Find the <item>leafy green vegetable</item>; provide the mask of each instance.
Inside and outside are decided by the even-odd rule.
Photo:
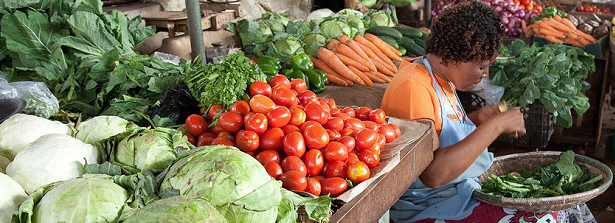
[[[533,103],[538,99],[549,112],[553,114],[554,124],[569,128],[572,124],[572,118],[571,109],[573,109],[580,115],[587,111],[590,105],[589,99],[582,93],[590,88],[590,84],[586,81],[588,74],[595,71],[594,56],[585,52],[582,48],[560,44],[550,44],[540,47],[536,44],[528,46],[521,40],[515,40],[508,46],[502,46],[500,56],[505,57],[515,56],[512,60],[496,60],[490,67],[490,77],[493,84],[504,87],[506,90],[502,98],[510,105],[524,107]]]
[[[190,196],[181,195],[159,200],[158,200],[148,205],[132,214],[124,221],[125,223],[144,222],[203,222],[226,223],[226,219],[206,200],[201,198]]]
[[[579,193],[591,190],[597,187],[596,183],[603,178],[601,174],[592,178],[587,172],[587,166],[574,164],[575,153],[569,150],[560,155],[556,161],[542,164],[534,170],[529,170],[524,167],[521,171],[521,176],[511,173],[501,176],[492,175],[483,183],[481,191],[493,195],[517,198],[534,198],[558,196],[562,195]]]

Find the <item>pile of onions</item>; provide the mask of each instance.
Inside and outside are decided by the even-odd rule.
[[[497,12],[500,16],[505,27],[505,37],[524,37],[523,29],[521,27],[521,20],[525,21],[525,23],[529,25],[531,20],[535,17],[539,15],[539,13],[529,10],[525,10],[519,9],[519,3],[516,3],[512,0],[481,0],[485,5],[493,7]],[[433,18],[436,18],[439,13],[445,8],[452,5],[462,2],[467,0],[442,0],[433,8],[432,13]]]

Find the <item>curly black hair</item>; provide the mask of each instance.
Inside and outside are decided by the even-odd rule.
[[[478,1],[471,0],[454,5],[446,8],[433,20],[431,28],[432,32],[426,40],[425,52],[434,54],[442,58],[444,66],[450,61],[463,62],[467,62],[489,60],[498,55],[501,43],[502,43],[505,30],[500,18],[495,10]]]

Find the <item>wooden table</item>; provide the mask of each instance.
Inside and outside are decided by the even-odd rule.
[[[146,26],[154,25],[159,29],[166,29],[168,32],[170,38],[175,37],[176,29],[177,31],[187,33],[187,13],[184,11],[161,11],[159,12],[147,13],[142,15],[142,19],[146,21]]]

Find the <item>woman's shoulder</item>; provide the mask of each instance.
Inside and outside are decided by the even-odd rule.
[[[391,83],[396,83],[394,82],[400,83],[405,82],[405,84],[413,84],[411,85],[418,84],[428,86],[432,86],[431,76],[428,69],[422,64],[416,63],[408,63],[400,66],[399,70],[395,77],[392,79]]]

